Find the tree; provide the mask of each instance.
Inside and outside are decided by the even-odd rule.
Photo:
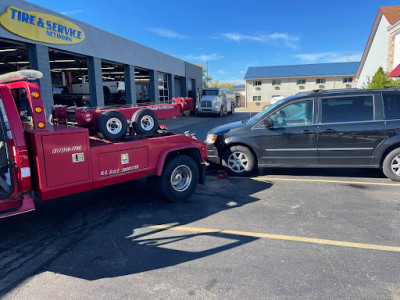
[[[380,66],[371,81],[369,77],[367,81],[364,85],[364,88],[371,89],[375,89],[384,88],[389,86],[398,85],[400,84],[400,79],[395,80],[391,78],[389,78],[387,73],[383,71],[383,70],[382,66],[381,68]]]
[[[202,68],[203,87],[204,88],[208,87],[209,86],[211,81],[212,81],[212,77],[207,75],[208,71],[207,67],[204,66],[200,64],[195,64],[198,66]]]
[[[221,82],[220,80],[216,80],[212,82],[208,85],[211,87],[226,88],[232,91],[233,91],[233,86],[238,85],[239,85],[238,83],[234,82]]]

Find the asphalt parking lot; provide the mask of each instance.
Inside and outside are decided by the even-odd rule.
[[[215,169],[209,169],[205,186],[199,186],[191,200],[180,203],[167,203],[154,196],[144,179],[45,202],[34,212],[0,220],[0,297],[7,299],[273,299],[400,299],[400,184],[387,180],[379,170],[354,169],[320,170],[305,169],[293,170],[261,170],[251,178],[237,178],[217,179]],[[188,129],[196,133],[199,139],[204,140],[208,130],[222,123],[245,119],[249,115],[238,113],[221,119],[213,117],[182,117],[164,122],[170,130],[182,133]]]

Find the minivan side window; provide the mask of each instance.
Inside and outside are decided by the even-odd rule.
[[[282,108],[269,116],[273,122],[275,127],[278,126],[297,126],[309,124],[313,124],[313,110],[314,104],[313,106],[314,100],[305,100],[303,101],[299,101],[290,104]]]
[[[345,122],[368,121],[372,121],[374,118],[374,104],[372,95],[368,95],[366,96],[352,96],[348,97],[326,98],[322,98],[322,123],[338,123]]]
[[[400,94],[384,94],[383,97],[385,113],[385,119],[388,120],[396,119],[400,119]]]

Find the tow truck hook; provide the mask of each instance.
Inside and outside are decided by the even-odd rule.
[[[196,135],[195,133],[191,133],[190,131],[185,131],[184,134],[185,136],[190,137],[197,140]]]

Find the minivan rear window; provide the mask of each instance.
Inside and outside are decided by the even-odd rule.
[[[322,123],[336,123],[347,122],[368,121],[372,121],[374,118],[374,111],[373,98],[372,94],[367,96],[336,97],[334,98],[322,98]]]
[[[385,119],[387,120],[396,119],[400,119],[400,94],[384,94],[383,97],[385,112]]]

